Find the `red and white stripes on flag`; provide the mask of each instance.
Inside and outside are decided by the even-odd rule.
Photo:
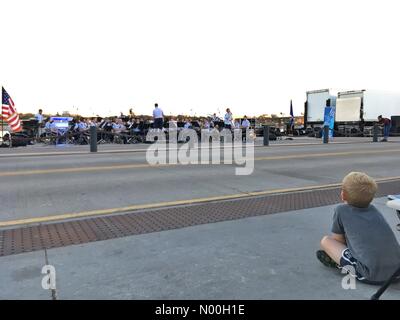
[[[20,119],[12,99],[11,98],[5,90],[6,89],[2,88],[2,118],[6,121],[13,132],[18,132],[22,131],[22,128]]]

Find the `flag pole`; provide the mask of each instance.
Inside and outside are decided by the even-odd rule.
[[[0,115],[1,119],[1,131],[2,145],[4,142],[4,132],[3,125],[4,127],[3,117],[3,113],[2,110]],[[2,102],[3,100],[3,86],[2,88]]]
[[[1,119],[1,133],[2,143],[1,143],[2,145],[4,141],[4,137],[3,122],[3,118],[2,114],[0,115]]]

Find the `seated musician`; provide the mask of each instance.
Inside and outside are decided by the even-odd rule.
[[[171,133],[173,133],[177,134],[180,130],[182,128],[179,128],[178,123],[178,121],[173,117],[172,116],[168,122],[168,125],[166,135],[167,135],[167,139],[169,139]]]
[[[45,131],[47,135],[53,135],[57,133],[57,130],[53,120],[52,120],[49,118],[45,125]]]
[[[111,142],[113,140],[112,129],[113,124],[111,120],[108,118],[104,118],[99,127],[102,132],[102,139],[107,142]]]
[[[215,112],[212,117],[212,120],[211,120],[214,124],[218,122],[220,122],[220,120],[218,116],[217,116]]]
[[[172,116],[170,120],[169,120],[168,124],[171,129],[175,129],[175,131],[178,127],[177,119],[176,121]]]
[[[143,122],[142,124],[139,118],[133,118],[129,120],[126,126],[127,126],[127,131],[128,131],[130,135],[129,139],[127,139],[127,143],[133,143],[142,142],[143,140],[142,134],[143,132]]]
[[[89,127],[86,121],[82,118],[78,119],[73,130],[77,132],[78,142],[79,144],[83,144],[88,143],[88,134]]]
[[[203,124],[203,128],[209,130],[210,130],[211,125],[209,121],[206,119],[205,120]]]
[[[96,118],[91,118],[93,119],[86,119],[87,126],[90,128],[91,127],[96,127],[98,126]]]
[[[209,128],[212,129],[216,126],[215,125],[213,121],[211,120],[207,121],[209,122]]]
[[[98,127],[100,128],[98,129],[104,129],[105,126],[108,120],[108,118],[103,118],[100,122]]]
[[[118,138],[122,139],[123,143],[126,144],[127,142],[127,137],[125,133],[126,133],[126,127],[123,123],[122,119],[116,119],[115,123],[112,126],[112,132],[114,135],[114,141]]]
[[[78,131],[82,133],[86,132],[89,128],[89,126],[86,121],[85,122],[83,118],[79,119],[78,118],[77,124],[76,122],[74,130]]]
[[[140,119],[138,118],[134,119],[129,120],[126,127],[127,127],[127,131],[129,132],[132,137],[137,137],[141,135],[141,126]]]
[[[143,124],[141,124],[140,119],[137,118],[133,124],[132,127],[133,131],[135,134],[139,134],[143,129]]]
[[[126,123],[126,127],[128,131],[129,130],[130,131],[133,127],[133,126],[135,123],[135,119],[129,118],[128,119]]]
[[[186,119],[184,126],[184,129],[189,129],[193,128],[192,124],[189,119]]]

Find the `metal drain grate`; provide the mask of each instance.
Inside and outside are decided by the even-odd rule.
[[[298,192],[278,194],[221,201],[191,205],[172,207],[107,216],[87,218],[78,220],[45,224],[37,226],[31,226],[0,230],[0,256],[12,255],[21,253],[85,243],[147,233],[156,232],[204,224],[289,211],[331,205],[339,202],[340,188],[331,188]],[[389,194],[400,193],[400,180],[379,183],[377,198]]]

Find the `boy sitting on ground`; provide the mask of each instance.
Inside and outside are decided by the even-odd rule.
[[[344,203],[337,206],[334,212],[332,231],[332,235],[323,237],[321,241],[322,250],[317,251],[317,258],[326,266],[342,268],[353,275],[359,280],[371,284],[381,284],[392,276],[392,274],[400,267],[400,247],[392,230],[380,212],[371,203],[377,190],[377,184],[373,179],[364,173],[352,172],[343,179],[341,197]]]

